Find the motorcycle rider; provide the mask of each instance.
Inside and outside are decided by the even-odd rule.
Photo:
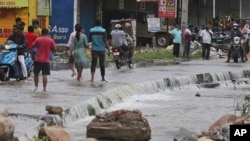
[[[122,49],[124,51],[126,51],[131,50],[131,46],[130,48],[129,43],[133,42],[133,39],[126,33],[124,31],[121,25],[122,24],[116,24],[114,30],[111,31],[112,43],[113,47],[118,47]],[[128,57],[129,61],[128,63],[132,63],[132,56],[131,54],[133,53],[130,53],[129,58]]]
[[[16,24],[14,25],[13,26],[13,31],[11,35],[7,38],[7,41],[10,40],[17,44],[18,46],[17,54],[18,60],[20,63],[22,73],[22,77],[19,79],[22,80],[26,79],[28,75],[27,73],[27,69],[24,61],[25,51],[25,50],[27,46],[27,40],[25,36],[22,31],[22,27],[20,25]]]
[[[134,41],[133,36],[132,38],[129,34],[129,32],[131,28],[131,24],[127,22],[124,24],[125,29],[124,30],[126,34],[126,40],[128,43],[129,51],[128,60],[129,58],[129,63],[132,63],[132,60],[134,52]]]
[[[231,40],[233,42],[234,37],[238,37],[242,38],[243,36],[242,32],[241,32],[237,23],[234,23],[233,26],[233,28],[230,34]],[[230,62],[231,54],[233,50],[232,44],[229,49],[226,63]],[[242,62],[246,62],[244,60],[244,56],[242,55],[241,56],[241,57]],[[243,50],[241,46],[241,54],[242,54],[243,54]]]

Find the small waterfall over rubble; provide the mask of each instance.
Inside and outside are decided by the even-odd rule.
[[[188,76],[183,76],[171,78],[165,78],[158,80],[148,82],[126,85],[112,89],[101,94],[96,97],[90,99],[81,103],[79,103],[70,107],[64,111],[63,119],[65,124],[71,123],[77,120],[85,118],[91,115],[99,114],[106,109],[114,105],[125,101],[129,97],[133,95],[148,94],[153,94],[159,92],[163,92],[176,90],[197,89],[202,88],[204,83],[213,83],[217,82],[221,84],[224,83],[231,84],[235,84],[234,82],[243,79],[250,78],[250,70],[240,70],[242,71],[228,72],[218,72],[210,73],[196,74]],[[236,84],[247,83],[248,84],[249,79],[246,80]]]

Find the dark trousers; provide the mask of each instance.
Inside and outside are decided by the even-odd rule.
[[[209,59],[210,51],[211,44],[206,43],[202,43],[202,58],[205,59]]]
[[[128,52],[128,58],[131,63],[132,61],[132,60],[134,52],[134,47],[129,45],[127,46],[124,45],[120,47],[122,49],[122,53],[124,53]]]
[[[184,45],[183,58],[189,59],[190,50],[190,46],[191,42],[185,42]]]
[[[227,62],[229,62],[231,58],[231,55],[233,51],[233,46],[230,46],[229,50],[228,51]],[[240,55],[242,62],[246,61],[244,59],[244,55],[245,51],[241,48],[243,47],[240,47],[241,57]]]
[[[91,67],[91,73],[95,73],[96,68],[98,59],[99,57],[99,64],[100,68],[101,76],[105,76],[105,52],[103,51],[96,51],[92,50],[91,54],[92,58]]]
[[[174,57],[178,58],[179,57],[180,43],[173,43],[173,53]]]

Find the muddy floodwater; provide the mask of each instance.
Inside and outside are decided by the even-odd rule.
[[[249,78],[246,77],[249,70],[249,62],[243,63],[227,63],[222,59],[213,59],[208,61],[200,60],[194,60],[176,65],[155,65],[149,64],[141,65],[138,62],[132,70],[126,67],[117,70],[112,62],[106,70],[106,77],[110,82],[101,82],[99,67],[96,71],[95,83],[90,83],[90,70],[86,68],[83,72],[82,83],[77,83],[69,70],[53,70],[48,78],[48,85],[46,93],[42,92],[42,81],[39,82],[39,88],[37,92],[33,93],[34,85],[32,77],[25,81],[17,82],[14,80],[0,83],[1,91],[0,107],[8,110],[11,118],[16,126],[15,135],[19,137],[21,141],[26,141],[25,135],[32,136],[36,130],[34,129],[42,122],[39,117],[47,114],[45,110],[46,105],[62,106],[60,107],[71,112],[64,116],[64,127],[70,134],[75,141],[85,138],[86,132],[86,125],[90,122],[93,117],[88,115],[86,108],[89,104],[95,108],[97,113],[119,109],[139,109],[148,120],[152,131],[152,141],[173,140],[173,136],[178,132],[179,128],[183,127],[195,131],[205,130],[216,120],[224,114],[230,113],[234,113],[234,106],[236,101],[241,100],[245,95],[249,94]],[[196,84],[197,78],[197,74],[202,74],[206,79],[209,73],[214,82],[220,83],[219,87],[211,89],[204,88]],[[105,108],[98,107],[97,99],[102,100]],[[105,103],[104,98],[109,98],[113,103]],[[194,97],[197,92],[201,93],[201,97]],[[237,79],[236,83],[232,83],[232,79]]]

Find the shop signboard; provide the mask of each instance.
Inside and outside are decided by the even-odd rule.
[[[52,1],[50,0],[37,0],[37,15],[42,16],[50,16],[51,14],[51,5]]]
[[[177,0],[159,0],[158,13],[158,17],[165,18],[176,18],[177,14]]]
[[[1,0],[0,3],[0,8],[11,8],[24,7],[28,7],[28,0]]]
[[[63,1],[61,0],[53,0],[52,7],[52,15],[50,18],[49,28],[51,37],[57,44],[67,44],[70,34],[70,33],[74,31],[73,27],[74,19],[73,20],[74,14],[74,1],[72,0]],[[58,4],[59,2],[60,4],[60,5]]]
[[[22,22],[23,20],[26,24],[28,21],[28,5],[28,0],[0,0],[0,44],[3,44],[6,40],[9,35],[11,35],[12,31],[12,27],[15,23],[15,19],[17,16],[22,18]]]

